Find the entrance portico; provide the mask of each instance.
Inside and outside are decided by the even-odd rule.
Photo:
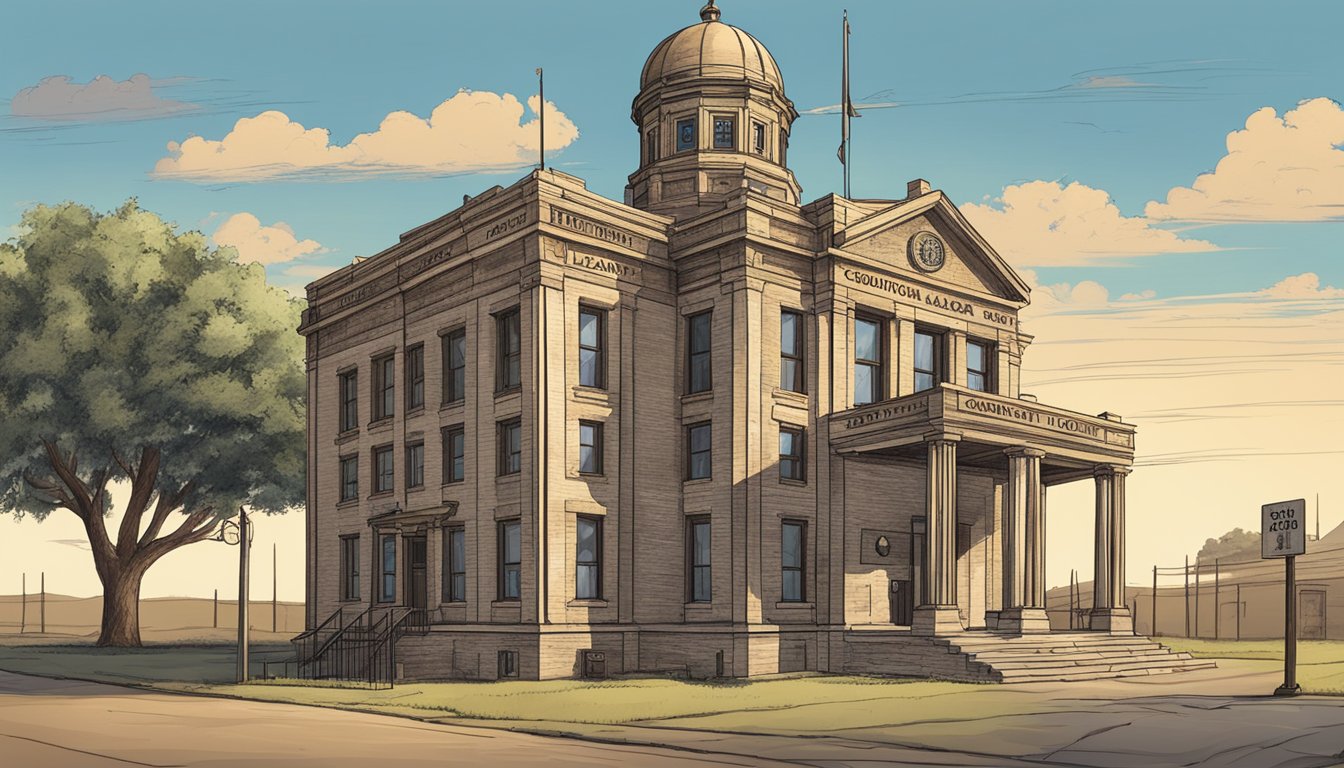
[[[1109,412],[1093,417],[1020,399],[976,391],[946,383],[929,390],[836,413],[831,420],[830,449],[840,456],[888,457],[899,463],[923,463],[926,473],[921,573],[911,632],[923,635],[949,635],[963,630],[964,595],[958,595],[957,478],[959,469],[988,473],[1000,488],[997,537],[1000,573],[995,574],[999,590],[985,609],[985,628],[1010,635],[1049,632],[1045,605],[1046,487],[1091,479],[1096,483],[1094,604],[1092,630],[1127,634],[1133,627],[1124,598],[1124,487],[1134,453],[1134,428]]]

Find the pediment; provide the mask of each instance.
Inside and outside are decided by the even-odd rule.
[[[925,280],[996,296],[1011,302],[1029,302],[1030,290],[1026,283],[965,219],[952,203],[940,192],[934,191],[913,200],[903,202],[851,224],[836,234],[835,243],[839,250],[867,257],[896,270]],[[922,233],[933,233],[942,244],[943,264],[935,269],[917,266],[911,242]]]

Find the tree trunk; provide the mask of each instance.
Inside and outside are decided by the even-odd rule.
[[[143,572],[132,567],[104,580],[103,610],[100,636],[97,641],[96,646],[125,647],[141,647],[138,610],[140,590]]]

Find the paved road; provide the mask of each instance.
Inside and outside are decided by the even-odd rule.
[[[648,766],[652,768],[686,768],[690,766],[778,766],[782,763],[652,747],[610,745],[484,729],[431,724],[400,718],[298,706],[167,694],[84,682],[46,679],[0,672],[0,765],[9,768],[126,768],[133,766],[212,768],[228,766],[303,768],[362,768],[443,766]]]
[[[1228,766],[1238,768],[1313,768],[1344,765],[1344,700],[1314,696],[1288,700],[1229,694],[1263,689],[1273,676],[1238,677],[1225,671],[1140,682],[1102,681],[1088,686],[1039,684],[995,689],[1022,698],[1020,705],[987,717],[959,716],[854,727],[839,722],[803,737],[776,733],[689,729],[676,721],[604,728],[592,735],[614,743],[559,738],[319,708],[180,695],[0,672],[0,766],[7,768],[101,768],[136,766],[264,766],[330,768],[400,766],[621,766],[661,768],[692,766],[808,766],[850,768],[882,765],[1127,768],[1131,766]]]

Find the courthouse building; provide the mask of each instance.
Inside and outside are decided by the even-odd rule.
[[[1046,488],[1071,481],[1096,485],[1095,507],[1049,511],[1095,518],[1095,594],[1089,634],[1067,638],[1074,644],[1136,643],[1124,600],[1125,482],[1134,454],[1135,427],[1113,414],[1078,414],[1019,394],[1020,367],[1032,339],[1017,322],[1030,290],[943,193],[916,179],[887,199],[804,198],[786,160],[795,111],[779,68],[761,41],[724,22],[711,2],[697,22],[659,42],[644,65],[631,111],[641,146],[623,203],[595,194],[574,176],[547,169],[466,200],[461,207],[401,235],[394,246],[310,284],[304,323],[308,370],[307,625],[381,609],[413,610],[427,627],[397,641],[403,675],[422,678],[545,678],[647,672],[742,676],[809,670],[1004,679],[987,649],[1052,637],[1044,610]]]

